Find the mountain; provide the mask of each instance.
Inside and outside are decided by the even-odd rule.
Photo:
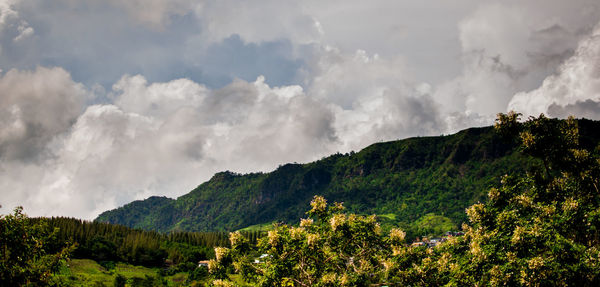
[[[310,201],[314,195],[321,195],[330,201],[344,202],[344,206],[350,211],[365,214],[377,214],[384,223],[403,227],[413,234],[430,234],[437,224],[447,228],[455,227],[466,221],[465,208],[476,202],[485,200],[488,188],[499,185],[501,175],[516,172],[525,172],[533,165],[540,164],[518,152],[516,143],[506,141],[497,134],[492,127],[469,128],[449,136],[419,137],[374,144],[356,153],[335,154],[307,164],[286,164],[269,173],[239,174],[227,171],[215,174],[211,179],[179,198],[153,197],[140,201],[135,201],[119,208],[102,213],[96,220],[150,230],[167,231],[177,230],[192,231],[236,230],[251,225],[278,221],[294,223],[304,215]],[[591,148],[595,147],[599,140],[600,122],[579,119],[580,141]]]

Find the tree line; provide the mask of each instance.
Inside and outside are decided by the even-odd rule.
[[[224,232],[177,232],[163,233],[134,229],[123,226],[63,217],[41,218],[29,218],[19,206],[14,213],[0,217],[0,286],[44,285],[59,285],[54,275],[69,258],[79,258],[92,259],[109,269],[117,262],[121,262],[149,267],[162,267],[161,272],[168,274],[183,271],[192,273],[198,265],[198,261],[214,257],[214,246],[228,246],[228,235]],[[248,241],[255,242],[261,236],[261,232],[242,232]]]

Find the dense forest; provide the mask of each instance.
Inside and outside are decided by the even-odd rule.
[[[174,232],[166,234],[129,228],[124,226],[93,222],[70,218],[34,218],[33,221],[43,221],[52,229],[56,229],[56,242],[66,242],[77,243],[72,253],[72,257],[93,259],[100,262],[109,261],[117,261],[146,266],[163,266],[167,258],[174,264],[189,262],[197,262],[214,256],[213,250],[214,246],[225,246],[228,242],[226,234],[221,232],[192,233],[188,232]],[[251,240],[256,240],[256,234],[247,233]],[[53,246],[52,249],[57,250],[65,246]]]

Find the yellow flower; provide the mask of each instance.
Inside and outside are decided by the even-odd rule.
[[[217,247],[214,249],[215,253],[216,261],[218,262],[222,262],[222,260],[226,257],[228,250],[229,249],[222,247]]]
[[[477,203],[466,209],[466,212],[471,222],[476,223],[480,222],[482,220],[484,209],[484,205],[481,203]]]
[[[529,269],[534,270],[539,269],[545,265],[545,259],[540,256],[536,257],[535,257],[529,260],[528,261],[528,265]]]
[[[494,265],[490,270],[489,272],[491,276],[490,281],[490,282],[492,286],[497,286],[506,285],[508,280],[509,280],[510,275],[504,274],[504,273],[500,268],[498,265]]]
[[[491,188],[488,193],[488,197],[493,201],[498,200],[500,196],[500,193],[498,189],[496,188]]]
[[[340,280],[340,284],[343,286],[350,286],[351,282],[349,276],[347,274],[343,274]]]
[[[290,229],[290,234],[293,239],[297,240],[301,239],[303,234],[305,230],[303,228],[299,227],[295,227]]]
[[[395,262],[389,259],[386,260],[382,262],[382,264],[384,267],[386,272],[390,272],[390,270],[392,270],[396,266]]]
[[[301,219],[300,224],[301,227],[308,227],[312,225],[313,223],[313,219],[309,218],[307,219]]]
[[[527,195],[521,194],[517,196],[516,195],[515,199],[517,203],[523,207],[528,208],[532,206],[533,204],[533,199]]]
[[[335,273],[327,273],[322,276],[322,282],[324,283],[328,283],[332,284],[336,282],[336,277],[337,277]]]
[[[278,245],[280,237],[280,236],[277,230],[270,230],[272,231],[268,231],[268,235],[267,235],[269,243],[271,246],[275,246]]]
[[[565,211],[573,211],[577,209],[579,205],[577,201],[573,198],[572,197],[565,199],[565,200],[562,204],[562,209]]]
[[[449,269],[449,263],[451,258],[451,254],[446,252],[444,252],[440,258],[438,260],[438,262],[437,262],[441,271],[445,271],[445,270]]]
[[[473,256],[479,260],[485,260],[486,258],[486,257],[478,241],[477,240],[473,240],[470,244],[470,251]]]
[[[231,245],[232,248],[234,248],[238,245],[243,243],[245,239],[241,233],[239,232],[232,232],[231,234],[230,232],[229,238]]]
[[[312,208],[311,211],[314,212],[324,212],[326,208],[327,204],[327,202],[325,198],[321,196],[315,196],[311,202],[310,204]]]
[[[349,214],[347,218],[347,221],[350,223],[352,223],[358,220],[360,218],[357,215],[352,213],[353,214]]]
[[[400,243],[404,241],[406,234],[405,232],[400,229],[394,228],[390,230],[390,234],[389,235],[392,242],[396,243]]]
[[[515,244],[519,243],[522,239],[522,238],[525,233],[525,231],[523,227],[519,226],[518,225],[515,229],[511,238],[511,243]]]
[[[346,219],[346,215],[344,214],[336,214],[330,218],[329,222],[331,226],[332,230],[336,231],[338,227],[343,225],[345,223]]]
[[[392,255],[394,256],[403,255],[405,252],[406,251],[404,247],[400,246],[393,246],[392,249]]]
[[[379,223],[375,223],[374,228],[374,233],[378,235],[382,234],[381,233],[381,227]]]
[[[214,273],[218,270],[218,264],[216,260],[212,259],[210,261],[209,259],[208,265],[209,273],[213,274]]]
[[[308,234],[307,238],[307,242],[309,246],[313,246],[317,244],[317,243],[320,238],[318,234]]]
[[[237,272],[242,272],[243,268],[243,264],[240,262],[234,262],[233,265],[236,273]]]

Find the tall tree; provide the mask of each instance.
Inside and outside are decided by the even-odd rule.
[[[66,259],[74,246],[70,245],[53,254],[46,252],[47,244],[55,240],[57,230],[53,230],[43,221],[31,221],[23,212],[22,207],[17,207],[13,214],[0,216],[0,286],[20,286],[24,285],[37,286],[46,286],[52,284],[52,274],[58,270],[62,261]]]

